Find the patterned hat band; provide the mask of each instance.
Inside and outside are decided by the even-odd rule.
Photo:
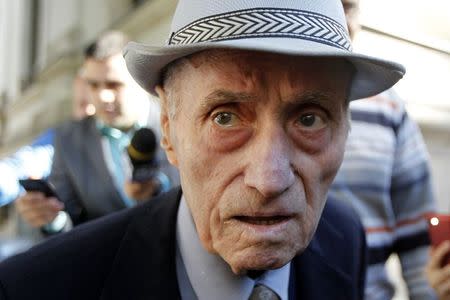
[[[279,37],[296,38],[315,42],[350,51],[352,50],[350,39],[346,30],[340,23],[324,15],[307,11],[291,9],[261,8],[236,11],[229,13],[215,15],[195,21],[175,32],[171,36],[168,42],[169,45],[185,45],[198,43],[250,38]]]

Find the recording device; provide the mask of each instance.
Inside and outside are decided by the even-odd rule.
[[[441,214],[437,214],[429,217],[429,230],[431,241],[432,246],[435,247],[437,246],[446,240],[450,240],[450,215]],[[450,264],[450,253],[447,253],[442,262],[443,266]]]
[[[151,129],[145,127],[136,131],[134,135],[131,140],[130,144],[127,148],[128,155],[133,166],[132,177],[132,181],[137,182],[143,182],[148,181],[154,178],[156,172],[158,167],[158,163],[156,157],[157,139],[154,133]]]
[[[20,179],[19,182],[23,187],[26,191],[30,192],[34,191],[37,192],[41,192],[47,197],[54,197],[58,198],[54,187],[48,182],[42,179]]]

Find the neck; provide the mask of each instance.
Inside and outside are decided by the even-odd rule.
[[[101,124],[102,124],[105,126],[119,130],[123,132],[127,132],[135,127],[135,123],[116,123],[112,123],[106,122],[102,120],[100,120]]]

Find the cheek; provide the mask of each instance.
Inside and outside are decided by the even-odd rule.
[[[346,127],[344,128],[337,128],[332,131],[324,132],[320,137],[313,140],[303,141],[300,147],[305,150],[296,155],[295,162],[295,168],[303,183],[307,200],[310,207],[316,210],[323,206],[329,188],[342,162],[346,138]]]
[[[184,134],[178,141],[178,157],[184,157],[180,160],[180,173],[189,180],[193,182],[190,184],[201,183],[201,189],[208,189],[208,192],[213,192],[212,189],[219,189],[218,186],[223,186],[227,179],[232,176],[241,161],[241,148],[249,138],[251,134],[251,130],[240,129],[238,130],[231,130],[226,132],[214,129],[213,126],[206,126],[203,128],[192,126],[187,135],[187,126],[179,126],[184,128],[178,128],[178,132],[184,132]]]
[[[208,136],[194,129],[191,134],[187,134],[187,128],[185,127],[183,137],[177,140],[176,145],[177,158],[183,191],[194,220],[200,239],[203,245],[207,250],[211,251],[211,232],[216,226],[219,215],[218,209],[220,196],[223,190],[227,171],[226,166],[226,160],[217,148],[221,146]]]
[[[236,150],[242,147],[250,138],[252,134],[251,128],[242,127],[234,129],[220,130],[216,130],[212,125],[208,130],[207,138],[204,142],[208,145],[208,150],[214,153],[231,153]]]
[[[343,159],[347,137],[348,136],[349,124],[345,118],[342,122],[343,125],[338,128],[337,132],[330,141],[330,142],[326,147],[322,156],[322,160],[324,165],[328,166],[323,174],[323,181],[327,183],[327,184],[331,184],[331,182],[334,178],[337,172],[341,165]]]
[[[122,110],[123,111],[127,111],[136,110],[136,103],[138,102],[136,99],[136,94],[131,91],[131,90],[126,88],[122,88],[121,90],[116,91],[116,105],[118,105],[118,108]]]
[[[318,131],[311,132],[307,131],[301,131],[291,128],[289,133],[292,138],[293,142],[297,148],[306,153],[310,155],[320,154],[323,150],[330,143],[332,136],[330,128],[324,128]]]
[[[95,107],[99,107],[100,103],[99,97],[97,92],[91,89],[89,89],[87,95],[89,100]]]

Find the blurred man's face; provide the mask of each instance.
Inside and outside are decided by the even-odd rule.
[[[127,69],[122,55],[118,54],[103,60],[87,59],[85,63],[85,68],[84,77],[89,87],[89,94],[96,111],[96,116],[107,125],[118,128],[128,128],[136,122],[137,114],[134,104],[136,100],[134,95],[136,86],[133,84],[132,79]]]
[[[170,162],[177,166],[180,172],[183,192],[191,212],[202,244],[209,252],[220,255],[238,275],[250,270],[272,269],[283,266],[308,245],[315,231],[325,202],[328,189],[341,163],[348,129],[346,95],[350,77],[343,63],[330,59],[300,58],[279,55],[240,51],[226,52],[215,51],[198,54],[190,59],[190,63],[177,74],[172,93],[179,102],[176,114],[169,117],[167,105],[163,106],[162,125],[164,134],[162,144],[166,151]],[[164,100],[167,96],[165,91],[158,87],[159,96]]]
[[[354,39],[356,34],[359,30],[360,29],[359,16],[359,0],[342,0],[343,5],[349,32],[350,36],[352,40]]]
[[[72,115],[75,120],[79,120],[91,115],[95,114],[95,108],[91,102],[90,104],[89,95],[89,87],[85,80],[81,76],[77,76],[74,80],[73,85],[73,108]]]

